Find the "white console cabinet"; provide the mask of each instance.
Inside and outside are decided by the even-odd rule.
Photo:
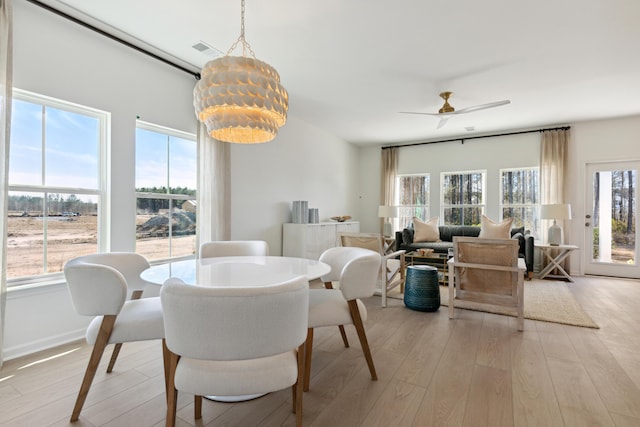
[[[318,260],[319,256],[327,249],[332,247],[339,246],[338,233],[345,232],[359,232],[360,226],[359,221],[347,221],[345,222],[328,222],[308,224],[288,223],[283,224],[283,256],[297,257]]]

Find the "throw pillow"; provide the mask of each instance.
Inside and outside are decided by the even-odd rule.
[[[405,244],[409,244],[413,243],[414,232],[414,228],[405,228],[402,232],[402,242]]]
[[[431,218],[429,221],[425,222],[416,217],[413,218],[414,230],[414,242],[435,242],[440,241],[439,231],[438,224],[438,217]]]
[[[481,230],[478,237],[483,238],[510,239],[510,228],[514,218],[510,218],[501,222],[500,224],[496,223],[484,215],[483,214],[481,221]]]

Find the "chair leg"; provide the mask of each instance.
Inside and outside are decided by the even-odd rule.
[[[174,427],[176,422],[177,400],[178,392],[175,387],[175,375],[176,369],[179,359],[178,355],[169,351],[170,352],[169,363],[169,380],[168,389],[167,404],[166,427]]]
[[[116,343],[111,356],[110,361],[107,368],[107,373],[111,373],[112,371],[120,351],[122,346],[122,343]],[[141,298],[143,291],[141,290],[137,290],[132,292],[131,300],[135,300]]]
[[[165,396],[168,402],[169,393],[170,373],[170,363],[171,353],[166,345],[166,341],[163,337],[162,342],[163,364],[165,380]]]
[[[358,334],[363,352],[369,368],[372,380],[377,380],[377,375],[368,342],[359,309],[357,304],[357,300],[353,299],[348,301],[349,310],[355,327]]]
[[[338,325],[341,336],[345,347],[348,348],[349,344],[347,336],[343,325]],[[325,288],[328,289],[333,289],[333,287],[332,282],[324,282]]]
[[[344,326],[342,325],[338,325],[338,326],[345,348],[348,348],[349,346],[348,338],[347,337]]]
[[[303,344],[298,347],[297,353],[298,371],[298,375],[296,383],[293,386],[293,411],[296,415],[296,427],[302,427],[303,395],[304,368],[305,362],[305,349],[306,345]]]
[[[201,419],[202,417],[202,405],[203,397],[199,395],[195,395],[194,398],[194,419]]]
[[[312,353],[313,341],[313,337],[314,329],[309,327],[307,338],[305,344],[305,349],[304,354],[305,358],[304,367],[304,379],[303,390],[308,392],[310,383],[310,376]]]
[[[107,344],[115,323],[116,317],[115,315],[105,315],[103,318],[98,335],[95,342],[75,404],[70,420],[72,422],[77,421],[87,396],[105,348]]]

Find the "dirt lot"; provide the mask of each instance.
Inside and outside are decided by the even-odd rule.
[[[66,261],[78,256],[97,252],[97,216],[78,216],[76,217],[49,217],[47,224],[47,248],[48,272],[61,272]],[[43,274],[43,221],[41,217],[31,217],[9,216],[8,221],[8,236],[7,279]],[[169,239],[165,237],[157,237],[137,240],[137,252],[152,260],[165,258],[169,256]],[[173,237],[172,242],[172,252],[174,256],[188,255],[194,253],[195,247],[195,235]],[[137,223],[144,223],[150,216],[141,216],[137,219]]]

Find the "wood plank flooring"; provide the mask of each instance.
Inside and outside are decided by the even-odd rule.
[[[304,396],[304,425],[316,427],[393,426],[640,426],[640,281],[578,276],[571,290],[584,309],[601,328],[591,329],[527,320],[524,332],[518,332],[515,318],[460,309],[455,320],[449,320],[445,307],[434,313],[423,313],[406,309],[401,300],[390,300],[389,308],[381,309],[379,296],[368,299],[369,318],[365,324],[379,378],[372,382],[353,327],[347,327],[351,348],[343,347],[337,328],[320,328],[315,333],[311,388]],[[112,374],[105,373],[111,346],[107,350],[78,422],[69,425],[69,418],[91,349],[83,341],[7,362],[0,371],[0,426],[164,426],[166,409],[160,342],[125,344]],[[202,421],[194,422],[192,395],[179,394],[177,426],[294,426],[290,390],[283,390],[249,402],[233,404],[204,401]]]

